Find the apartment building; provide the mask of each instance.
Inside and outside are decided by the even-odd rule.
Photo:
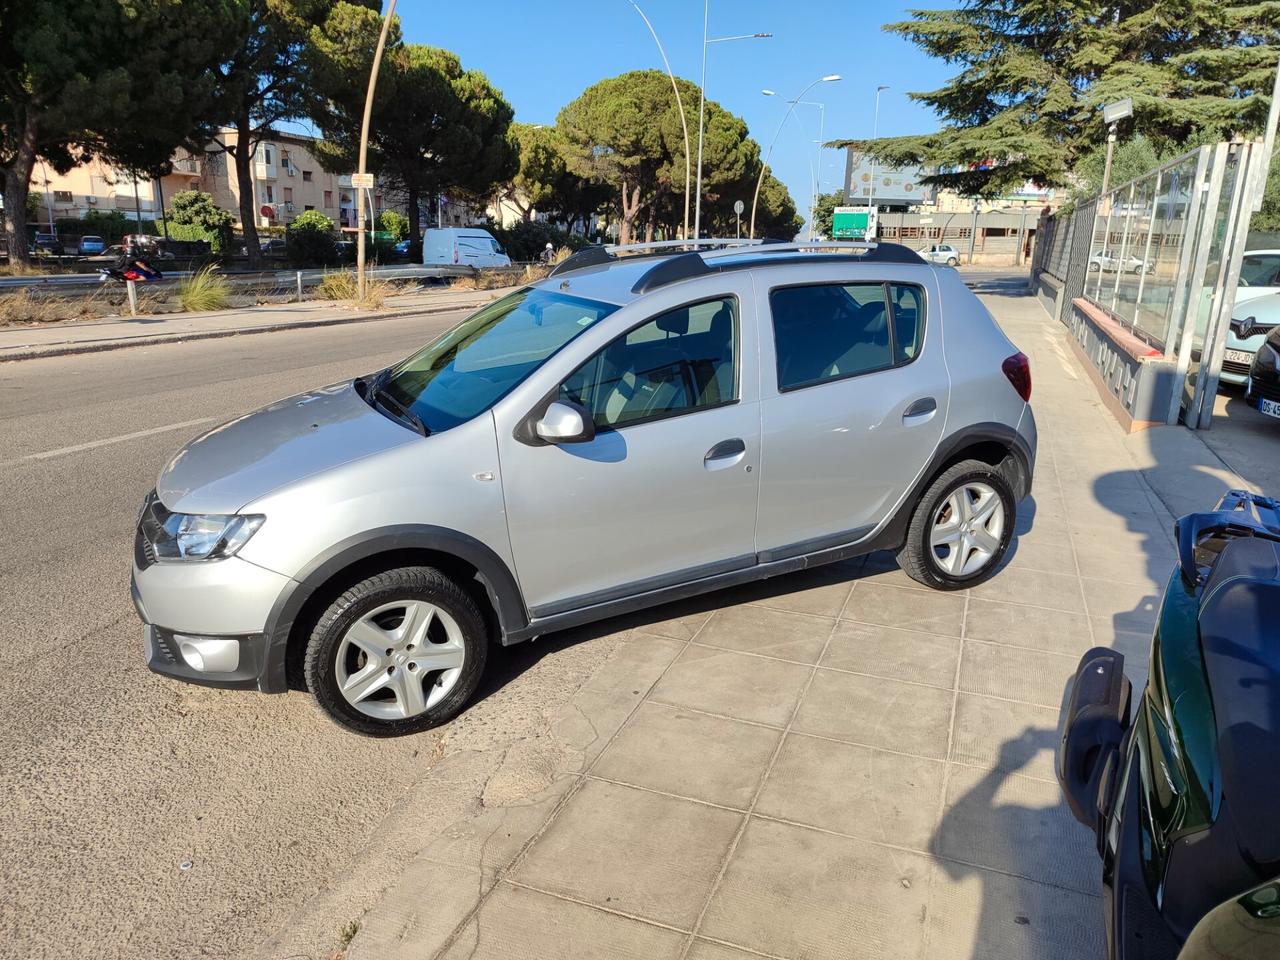
[[[33,172],[31,190],[41,201],[41,222],[64,217],[80,218],[89,210],[119,210],[142,219],[158,220],[176,192],[196,189],[211,194],[217,205],[233,213],[239,227],[240,191],[232,157],[220,147],[236,144],[237,134],[234,129],[222,129],[204,153],[196,154],[180,149],[173,159],[173,171],[161,179],[136,181],[129,175],[96,158],[61,175],[39,163]],[[258,227],[285,226],[304,211],[315,209],[330,217],[341,230],[356,230],[356,191],[351,185],[351,177],[323,171],[314,153],[316,138],[294,133],[279,132],[258,144],[252,166],[253,207]],[[373,191],[374,213],[385,210],[383,189]]]

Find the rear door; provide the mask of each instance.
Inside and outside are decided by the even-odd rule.
[[[777,282],[760,290],[761,306],[767,304],[768,320],[761,322],[762,458],[757,540],[763,562],[853,542],[870,534],[891,513],[929,461],[941,437],[947,415],[950,383],[944,357],[938,293],[932,271],[884,265],[877,274],[846,266],[811,270],[800,280]],[[770,272],[760,272],[756,283],[771,280]]]

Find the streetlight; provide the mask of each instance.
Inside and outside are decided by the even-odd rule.
[[[868,201],[868,219],[867,232],[871,231],[873,226],[872,221],[872,212],[876,182],[876,166],[874,153],[871,157],[871,167],[870,190]],[[873,140],[878,139],[878,118],[880,99],[880,94],[885,90],[889,89],[888,85],[879,85],[876,90],[873,126]],[[865,237],[869,240],[875,238]]]
[[[820,112],[819,138],[812,142],[818,145],[816,150],[818,169],[817,173],[813,173],[813,165],[811,160],[811,196],[810,215],[808,219],[808,239],[813,241],[813,222],[816,211],[817,198],[821,177],[821,153],[825,123],[825,104],[817,101],[797,100],[794,105],[806,105],[818,107]],[[762,89],[762,94],[766,96],[777,96],[776,92],[768,89]],[[801,132],[803,136],[804,131],[802,126]]]
[[[1120,120],[1132,116],[1133,112],[1132,98],[1125,98],[1114,103],[1104,106],[1103,117],[1108,126],[1108,135],[1103,177],[1100,196],[1105,195],[1108,189],[1112,164],[1113,151],[1117,136],[1117,127]]]
[[[694,239],[701,238],[700,221],[702,170],[704,134],[705,90],[707,55],[707,44],[741,40],[770,38],[772,33],[760,33],[713,38],[708,38],[709,0],[704,0],[704,23],[698,131],[698,150],[695,203]]]
[[[843,79],[839,74],[830,74],[811,81],[794,100],[788,101],[789,105],[787,112],[783,117],[762,159],[761,169],[754,192],[751,217],[749,227],[749,237],[754,239],[754,230],[758,199],[769,158],[786,121],[790,118],[797,104],[802,101],[805,94],[813,87],[822,82],[834,82]],[[762,91],[769,95],[774,95],[772,91]]]
[[[366,189],[366,166],[368,133],[375,89],[381,61],[395,8],[396,0],[389,0],[388,8],[385,15],[372,63],[362,121],[358,161],[358,174],[359,184],[353,183],[353,187],[358,191]],[[366,295],[364,218],[364,203],[357,201],[357,263],[358,299],[363,302]]]
[[[652,36],[659,50],[672,85],[681,119],[684,142],[685,168],[683,234],[685,239],[689,239],[689,213],[691,166],[690,144],[687,123],[677,82],[671,70],[667,56],[660,40],[649,19],[634,0],[628,0],[642,19]],[[705,80],[705,56],[704,58],[704,82]]]

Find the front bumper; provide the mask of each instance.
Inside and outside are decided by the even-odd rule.
[[[219,561],[182,563],[153,563],[142,568],[135,562],[130,591],[143,626],[144,656],[152,671],[189,682],[218,687],[283,693],[287,688],[281,635],[272,628],[275,606],[296,587],[295,581],[234,557]]]
[[[1080,661],[1072,685],[1062,729],[1062,739],[1057,760],[1057,776],[1068,805],[1076,819],[1095,830],[1101,852],[1105,836],[1106,820],[1112,808],[1120,756],[1119,749],[1130,724],[1131,686],[1123,671],[1124,656],[1112,649],[1097,647],[1087,652]]]

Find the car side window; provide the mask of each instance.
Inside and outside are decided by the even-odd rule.
[[[727,297],[683,307],[660,315],[616,339],[583,364],[560,385],[560,398],[580,404],[592,413],[597,430],[612,429],[730,403],[737,400],[736,364],[738,333],[736,299]]]
[[[922,289],[911,284],[853,283],[776,288],[769,293],[773,321],[779,390],[786,391],[882,370],[911,362],[918,354],[923,334],[924,302]]]

